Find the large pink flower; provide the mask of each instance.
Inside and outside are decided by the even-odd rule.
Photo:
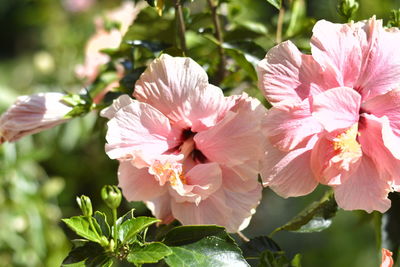
[[[264,183],[284,197],[304,195],[309,193],[320,183],[332,186],[339,206],[347,210],[360,209],[368,211],[377,210],[383,212],[390,208],[390,202],[387,198],[388,192],[399,188],[400,162],[400,50],[396,47],[400,40],[400,32],[395,29],[383,29],[382,21],[372,18],[368,21],[346,24],[335,24],[325,21],[318,21],[314,27],[311,43],[312,56],[303,54],[289,41],[272,48],[258,66],[259,85],[265,96],[273,105],[266,119],[268,151],[264,160],[262,175]]]
[[[259,101],[244,94],[240,96],[224,97],[220,89],[209,84],[205,71],[196,63],[188,58],[173,57],[163,55],[151,64],[136,83],[134,95],[137,101],[125,95],[117,99],[112,106],[103,111],[102,115],[110,119],[108,126],[106,152],[111,158],[120,160],[119,173],[119,185],[128,201],[144,201],[156,217],[168,222],[175,218],[184,224],[216,224],[225,226],[230,232],[235,232],[246,227],[261,197],[261,186],[258,182],[259,163],[264,151],[264,138],[262,134],[260,121],[265,117],[265,109]]]
[[[20,96],[17,100],[0,118],[0,144],[6,141],[13,142],[24,136],[36,133],[60,124],[69,119],[65,116],[73,109],[63,101],[64,94],[51,92],[53,93],[42,93],[26,96]]]

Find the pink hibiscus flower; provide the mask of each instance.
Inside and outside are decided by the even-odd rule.
[[[63,100],[64,94],[51,92],[53,93],[42,93],[26,96],[20,96],[17,100],[0,118],[0,144],[6,141],[12,142],[16,141],[24,136],[36,133],[55,126],[67,121],[69,119],[65,117],[73,108],[65,103]]]
[[[220,89],[208,83],[208,79],[204,70],[191,59],[163,55],[151,64],[136,83],[134,95],[137,101],[125,95],[117,99],[112,106],[103,111],[102,115],[110,119],[108,126],[106,151],[110,158],[120,160],[118,175],[119,185],[128,201],[144,201],[155,216],[167,223],[176,218],[183,224],[215,224],[225,226],[229,232],[235,232],[246,227],[260,200],[262,187],[258,182],[259,162],[263,156],[264,142],[260,122],[265,115],[265,109],[259,101],[244,94],[240,96],[224,97]]]
[[[380,267],[392,267],[394,263],[392,256],[394,254],[391,251],[384,248],[382,248],[382,261]]]
[[[390,208],[390,201],[387,197],[389,191],[399,189],[400,160],[400,51],[396,46],[400,41],[400,32],[396,29],[383,29],[382,21],[372,18],[368,21],[346,24],[336,24],[325,21],[318,21],[314,27],[311,42],[312,55],[302,54],[289,40],[272,48],[258,65],[259,85],[265,96],[273,105],[266,119],[268,151],[264,160],[262,174],[264,183],[283,197],[298,196],[308,194],[320,183],[332,186],[339,206],[347,210],[360,209],[368,211],[377,210],[383,212]]]

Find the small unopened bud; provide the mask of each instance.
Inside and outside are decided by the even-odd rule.
[[[358,4],[357,0],[339,0],[338,7],[338,13],[349,21],[353,16],[358,9],[359,7],[359,2]]]
[[[93,213],[92,206],[90,198],[84,195],[81,196],[76,198],[78,204],[84,216],[92,216]]]
[[[116,185],[107,185],[103,187],[101,191],[101,195],[103,200],[109,208],[114,209],[118,208],[121,202],[122,196],[121,192]]]
[[[105,236],[101,236],[100,241],[100,245],[103,247],[108,247],[109,245],[109,241]]]

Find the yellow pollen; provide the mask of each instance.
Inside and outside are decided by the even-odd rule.
[[[359,135],[358,130],[358,126],[356,123],[347,130],[343,133],[339,134],[336,138],[333,139],[333,147],[335,151],[340,151],[341,154],[349,153],[352,154],[359,154],[361,151],[361,146],[356,139]]]
[[[179,163],[173,163],[167,162],[164,164],[160,163],[162,162],[158,162],[154,164],[153,163],[152,169],[155,175],[159,177],[161,181],[169,181],[172,186],[177,186],[179,180],[182,184],[186,184],[186,179],[183,174],[182,171],[181,164]]]

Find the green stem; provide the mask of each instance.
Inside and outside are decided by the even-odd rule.
[[[116,225],[117,217],[117,211],[116,209],[112,209],[113,221],[113,225],[114,229],[113,233],[113,237],[115,245],[117,245],[117,223]]]
[[[283,22],[285,11],[285,10],[282,6],[279,11],[278,19],[277,23],[276,38],[276,43],[280,43],[282,40],[282,34]]]
[[[186,31],[183,15],[181,1],[179,0],[174,0],[175,6],[175,16],[177,21],[179,34],[180,44],[181,48],[186,55],[187,48],[186,45],[185,31]]]

